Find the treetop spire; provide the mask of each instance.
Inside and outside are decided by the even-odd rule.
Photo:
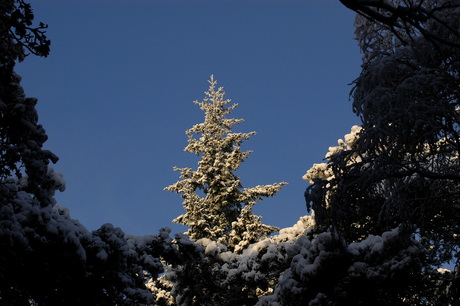
[[[188,142],[185,151],[201,156],[197,170],[189,168],[173,168],[181,173],[179,181],[164,189],[181,194],[186,212],[173,221],[190,227],[188,234],[194,239],[207,238],[225,244],[233,250],[238,251],[256,240],[279,230],[275,227],[265,225],[260,221],[261,217],[252,214],[252,206],[264,196],[273,196],[285,183],[279,183],[246,189],[242,185],[239,177],[233,173],[248,156],[252,151],[241,151],[241,144],[244,140],[248,140],[256,132],[242,133],[232,133],[233,125],[241,123],[243,119],[226,118],[238,104],[227,105],[232,101],[225,98],[225,93],[223,87],[217,87],[217,82],[212,74],[209,81],[210,85],[202,101],[194,101],[205,113],[205,120],[186,131]]]

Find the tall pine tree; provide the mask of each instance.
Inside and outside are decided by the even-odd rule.
[[[195,240],[206,238],[225,245],[235,252],[240,252],[248,245],[278,230],[276,227],[266,225],[261,222],[261,217],[253,214],[252,209],[254,205],[264,197],[275,195],[285,183],[278,183],[250,188],[243,188],[239,177],[234,173],[251,152],[241,150],[241,144],[244,140],[248,140],[256,132],[244,133],[233,133],[231,127],[244,121],[243,119],[230,119],[226,118],[237,105],[226,106],[232,101],[226,98],[222,87],[216,88],[217,82],[211,75],[209,89],[205,92],[206,96],[202,102],[194,101],[205,113],[205,119],[203,123],[197,124],[187,131],[188,141],[185,151],[196,154],[201,157],[196,171],[189,168],[173,168],[181,173],[181,180],[164,189],[181,194],[186,213],[176,218],[174,222],[189,226],[188,235]]]

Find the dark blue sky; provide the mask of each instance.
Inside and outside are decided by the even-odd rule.
[[[225,90],[228,98],[239,104],[232,117],[246,119],[237,129],[244,132],[257,131],[257,135],[245,143],[242,148],[255,151],[238,172],[245,187],[284,181],[289,183],[279,194],[256,205],[256,213],[263,215],[265,223],[281,227],[291,226],[306,212],[303,193],[308,184],[300,178],[311,165],[322,161],[329,146],[333,146],[359,121],[352,112],[348,96],[351,88],[348,84],[360,73],[360,54],[353,36],[354,14],[342,6],[338,0],[253,0],[194,0],[182,1],[168,0],[40,0],[32,3],[37,20],[49,24],[48,35],[52,42],[52,53],[47,59],[29,58],[17,68],[27,95],[37,97],[40,120],[50,136],[46,146],[61,158],[54,170],[64,173],[68,189],[57,197],[59,204],[70,207],[71,215],[92,230],[108,222],[132,234],[150,234],[165,226],[173,227],[173,232],[184,231],[184,227],[173,225],[170,221],[183,212],[180,196],[162,190],[179,179],[172,166],[196,168],[197,157],[183,151],[188,142],[184,131],[203,120],[203,113],[193,101],[202,99],[208,86],[207,80],[212,73]]]

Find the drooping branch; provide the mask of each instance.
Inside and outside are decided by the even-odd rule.
[[[441,38],[437,35],[433,35],[429,30],[427,30],[425,25],[427,21],[432,20],[449,31],[455,36],[460,39],[460,35],[459,31],[453,28],[435,15],[445,10],[459,8],[460,4],[458,4],[447,1],[439,5],[429,6],[424,0],[414,1],[403,1],[404,5],[396,4],[392,1],[382,0],[339,0],[343,5],[364,17],[370,20],[376,21],[384,25],[404,43],[408,43],[407,39],[404,39],[400,33],[401,30],[406,33],[411,39],[411,29],[417,31],[427,39],[435,44],[440,43],[458,47],[460,43],[446,40]]]
[[[343,4],[350,9],[366,17],[380,22],[392,27],[397,25],[398,19],[409,21],[407,20],[413,20],[418,22],[427,20],[426,11],[420,5],[415,11],[410,7],[397,6],[382,0],[340,0],[342,4]]]
[[[48,26],[41,22],[37,26],[33,25],[34,15],[30,4],[24,2],[24,0],[2,0],[0,4],[1,9],[0,14],[0,65],[4,67],[10,66],[14,66],[14,61],[23,61],[27,55],[32,54],[45,57],[49,55],[51,42],[47,38],[45,34]]]

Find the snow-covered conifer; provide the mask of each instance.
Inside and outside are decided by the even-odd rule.
[[[195,171],[190,168],[173,168],[181,173],[181,180],[164,189],[181,194],[185,213],[173,221],[190,227],[187,233],[193,239],[197,240],[205,238],[224,244],[235,252],[240,252],[248,245],[276,231],[276,227],[266,225],[261,222],[261,217],[252,214],[252,207],[264,197],[272,196],[278,192],[285,183],[278,183],[250,188],[243,188],[239,177],[234,173],[251,152],[241,150],[241,144],[244,140],[248,140],[256,132],[244,133],[232,133],[232,127],[236,124],[242,123],[244,119],[230,119],[226,118],[237,105],[226,106],[232,101],[226,98],[222,87],[216,88],[217,83],[211,75],[209,90],[205,92],[206,96],[202,102],[194,101],[205,113],[205,119],[203,123],[197,124],[187,131],[188,141],[185,151],[196,154],[201,158]]]
[[[359,242],[347,243],[340,234],[334,231],[326,231],[310,237],[302,236],[290,247],[291,257],[289,268],[282,273],[273,293],[262,297],[256,305],[268,305],[291,306],[300,305],[358,305],[419,304],[424,301],[424,296],[417,293],[421,290],[432,291],[430,281],[419,278],[418,273],[421,267],[424,252],[420,243],[404,234],[397,228],[378,236],[370,236]]]
[[[352,93],[354,110],[362,120],[362,125],[355,135],[352,147],[342,142],[327,155],[327,163],[316,165],[303,177],[313,183],[306,191],[307,207],[315,210],[315,218],[319,228],[326,230],[331,227],[345,237],[345,243],[365,241],[371,235],[380,236],[397,228],[401,238],[412,235],[424,249],[419,258],[420,263],[412,266],[417,277],[411,280],[414,291],[409,288],[399,296],[399,301],[424,300],[433,304],[441,304],[459,299],[459,291],[449,289],[459,282],[457,273],[440,274],[435,268],[448,264],[460,267],[459,254],[458,219],[460,215],[459,195],[460,147],[459,95],[460,47],[460,1],[408,1],[396,0],[371,2],[350,0],[345,2],[359,13],[355,23],[357,40],[363,53],[362,73],[355,82],[355,87]],[[441,287],[435,292],[424,289],[427,279]],[[410,261],[409,255],[405,260]]]
[[[49,164],[57,162],[58,157],[44,147],[47,137],[45,130],[39,122],[36,107],[37,99],[26,97],[20,82],[22,78],[14,72],[15,62],[24,60],[29,53],[44,56],[48,55],[50,42],[46,38],[44,31],[46,27],[43,23],[34,28],[32,24],[34,16],[30,5],[21,0],[0,0],[0,237],[0,305],[96,305],[153,304],[155,298],[145,285],[148,280],[157,278],[163,271],[163,261],[176,265],[185,261],[193,262],[195,258],[201,258],[201,248],[182,234],[173,239],[169,235],[170,229],[162,229],[160,234],[140,237],[127,235],[120,229],[108,224],[92,232],[70,217],[68,209],[62,206],[56,205],[55,192],[65,190],[65,183],[62,175],[54,171]]]
[[[202,261],[184,264],[174,268],[167,278],[175,285],[171,291],[177,305],[254,305],[261,297],[272,294],[277,283],[282,273],[289,268],[293,256],[297,255],[300,249],[297,241],[308,237],[312,240],[315,227],[314,217],[310,216],[304,216],[292,227],[281,229],[278,234],[260,240],[248,246],[239,254],[234,253],[226,248],[226,246],[206,238],[201,239],[196,242],[203,246],[205,256]]]
[[[209,90],[205,92],[206,97],[201,102],[195,101],[205,113],[204,123],[197,124],[187,131],[188,143],[185,151],[198,155],[200,159],[196,171],[189,168],[174,168],[181,173],[181,180],[165,189],[182,195],[185,213],[173,221],[190,227],[187,233],[199,245],[203,247],[203,261],[186,262],[171,269],[166,279],[172,283],[171,294],[178,305],[246,305],[255,303],[258,297],[268,293],[275,284],[280,272],[286,268],[286,255],[277,255],[278,260],[271,265],[267,265],[269,255],[257,257],[252,251],[253,258],[248,269],[259,270],[260,257],[266,259],[259,271],[244,273],[246,251],[253,244],[268,239],[267,236],[275,232],[278,228],[263,224],[260,216],[253,214],[253,206],[264,197],[274,196],[285,183],[278,183],[250,188],[243,188],[239,177],[234,173],[251,152],[241,150],[241,143],[256,133],[233,133],[231,127],[242,122],[242,119],[228,119],[227,117],[237,105],[227,106],[231,101],[226,98],[222,87],[216,88],[217,83],[211,75]],[[277,248],[273,245],[270,250],[278,254]],[[256,278],[249,276],[258,274]]]

